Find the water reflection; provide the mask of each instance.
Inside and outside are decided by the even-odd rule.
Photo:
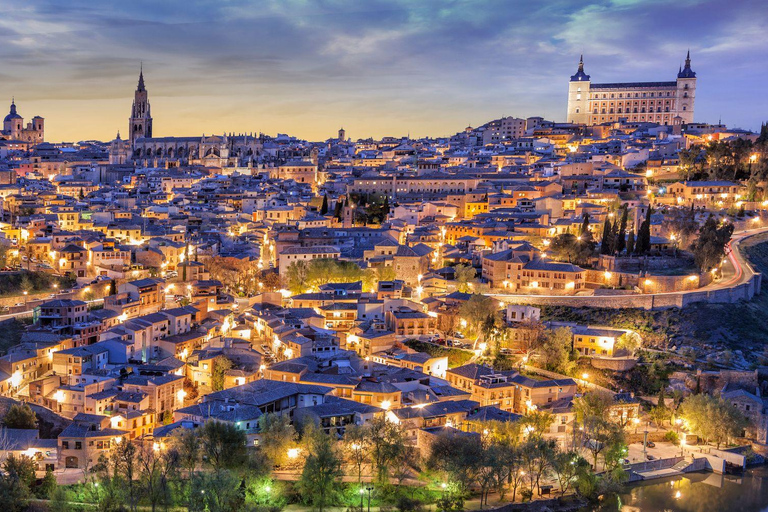
[[[737,476],[708,473],[697,473],[671,479],[664,479],[630,485],[625,492],[606,498],[598,507],[590,510],[597,512],[643,512],[676,511],[686,512],[715,511],[763,512],[768,511],[768,467],[764,466],[747,471],[744,475]]]

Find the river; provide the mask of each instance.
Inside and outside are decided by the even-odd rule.
[[[625,492],[605,498],[599,507],[591,509],[591,512],[662,512],[666,511],[699,512],[711,511],[726,512],[768,512],[768,466],[761,466],[747,471],[742,475],[717,475],[713,473],[694,473],[672,479],[662,479],[629,485]]]

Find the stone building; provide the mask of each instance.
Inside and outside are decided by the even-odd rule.
[[[609,83],[592,83],[589,75],[584,72],[583,57],[580,61],[577,73],[570,77],[568,97],[567,122],[590,125],[623,120],[637,122],[652,122],[664,125],[678,125],[693,122],[696,81],[696,73],[691,70],[690,51],[685,59],[685,66],[680,68],[676,81]]]
[[[9,114],[4,117],[2,132],[0,130],[0,139],[3,139],[36,143],[42,143],[44,140],[44,118],[37,116],[33,117],[31,122],[24,126],[24,119],[17,112],[15,100],[12,100]]]

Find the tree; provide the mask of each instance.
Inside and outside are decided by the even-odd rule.
[[[466,322],[466,333],[471,337],[478,339],[488,329],[489,325],[497,325],[500,321],[497,301],[490,297],[480,294],[473,294],[460,308],[459,312],[460,318]]]
[[[30,496],[30,487],[35,479],[35,463],[28,457],[24,455],[17,457],[12,454],[4,461],[2,468],[2,473],[0,473],[0,506],[7,512],[19,512],[26,510]]]
[[[474,280],[476,273],[476,269],[470,265],[459,264],[454,267],[455,280],[457,284],[457,290],[460,292],[465,293],[470,289],[469,284]]]
[[[316,509],[322,511],[326,507],[335,503],[338,497],[339,489],[339,484],[343,475],[341,468],[341,459],[337,451],[335,444],[324,431],[312,425],[305,433],[305,441],[308,454],[298,485],[306,501]]]
[[[652,208],[649,206],[647,210],[645,219],[638,230],[638,235],[635,244],[635,252],[639,254],[644,254],[650,251],[651,247],[650,238],[650,231]]]
[[[47,469],[44,477],[39,485],[35,489],[35,494],[38,498],[43,499],[52,499],[53,495],[56,490],[58,485],[57,480],[51,469]]]
[[[389,478],[390,468],[396,461],[402,458],[402,452],[406,450],[405,435],[405,429],[404,425],[392,422],[383,417],[377,417],[366,425],[371,446],[371,459],[373,466],[373,472],[375,473],[377,481],[381,484],[386,484]]]
[[[189,512],[232,512],[240,510],[244,504],[246,491],[242,486],[242,482],[228,470],[204,472],[195,474],[191,480],[188,507]]]
[[[232,368],[232,363],[227,357],[220,355],[213,359],[212,365],[211,382],[211,387],[214,392],[223,390],[225,385],[225,377],[228,370]]]
[[[620,254],[623,252],[626,246],[626,231],[628,219],[628,208],[625,204],[621,209],[622,211],[618,231],[616,237],[614,251],[615,253]]]
[[[642,343],[642,339],[638,333],[633,331],[628,331],[621,335],[617,340],[616,345],[616,349],[625,351],[630,354],[632,354],[640,347]]]
[[[566,374],[570,374],[575,366],[575,362],[571,360],[570,354],[572,350],[573,334],[572,330],[568,327],[559,327],[559,328],[547,331],[543,338],[543,342],[539,351],[541,359],[546,369],[560,373]]]
[[[343,440],[343,448],[346,462],[354,468],[357,473],[358,478],[358,482],[362,487],[362,476],[364,467],[370,464],[370,455],[371,443],[368,435],[368,431],[364,426],[352,424],[345,428]]]
[[[635,236],[634,231],[630,231],[627,237],[627,248],[626,246],[628,256],[633,254],[635,251]]]
[[[688,429],[709,441],[714,441],[718,448],[724,443],[729,443],[732,438],[741,436],[742,432],[748,425],[748,421],[741,412],[732,404],[719,397],[703,394],[689,396],[681,404],[679,414],[684,421]]]
[[[696,264],[702,272],[708,271],[718,266],[725,255],[725,246],[729,242],[735,227],[729,223],[723,223],[719,225],[713,216],[709,216],[699,231],[699,236],[692,246],[692,250]]]
[[[286,277],[288,290],[293,294],[299,294],[304,292],[307,288],[307,279],[309,268],[309,266],[307,262],[303,260],[293,262],[289,265],[286,271]]]
[[[431,444],[427,464],[431,468],[444,472],[452,483],[456,484],[461,492],[466,493],[474,483],[483,462],[483,449],[480,436],[467,437],[449,433],[445,433],[437,436]]]
[[[566,494],[571,487],[576,483],[578,475],[581,471],[589,469],[589,463],[577,452],[557,452],[553,455],[551,467],[560,488],[561,496]]]
[[[111,476],[109,482],[112,492],[105,494],[104,499],[109,503],[115,503],[116,500],[123,501],[119,498],[124,495],[130,510],[136,511],[140,497],[140,490],[137,480],[137,446],[130,440],[124,439],[114,446],[110,454],[107,468],[112,467]]]
[[[273,413],[269,413],[259,417],[260,448],[273,467],[282,465],[287,459],[288,450],[296,445],[297,437],[296,431],[287,416],[279,415]]]
[[[558,235],[553,238],[549,248],[549,252],[555,260],[561,261],[565,261],[577,264],[587,264],[592,256],[595,248],[595,244],[591,236],[591,232],[587,231],[587,234],[578,237],[567,233]]]
[[[8,410],[3,420],[3,422],[7,428],[18,429],[37,429],[37,419],[36,415],[29,405],[25,404],[18,404],[14,403]]]
[[[180,467],[186,470],[189,476],[194,472],[200,457],[200,448],[198,435],[195,431],[184,429],[179,429],[174,432],[173,436],[168,444],[179,454],[179,463]]]
[[[152,511],[154,512],[158,505],[163,505],[167,508],[172,502],[170,480],[176,476],[180,458],[179,453],[173,445],[161,448],[155,443],[145,441],[139,446],[137,458],[138,470],[138,479],[141,486],[143,496],[149,501]]]
[[[328,206],[328,199],[327,194],[324,194],[323,199],[323,201],[320,210],[320,215],[326,215],[328,212],[329,207]]]
[[[653,407],[652,407],[648,414],[651,420],[659,427],[663,427],[664,422],[669,420],[671,416],[671,412],[665,405],[659,404]]]
[[[201,429],[200,440],[203,455],[208,464],[216,471],[223,469],[237,469],[243,467],[247,459],[245,448],[247,444],[245,433],[233,425],[228,423],[213,421],[207,421]]]
[[[527,434],[529,439],[534,438],[541,438],[545,432],[549,429],[554,422],[555,418],[550,412],[533,409],[526,413],[521,422],[523,429]]]
[[[520,333],[519,339],[520,343],[519,347],[529,358],[535,352],[539,351],[545,338],[546,328],[541,321],[531,318],[527,318],[521,322],[515,327]]]
[[[613,250],[613,240],[612,225],[609,216],[606,215],[603,228],[601,241],[600,254],[607,255],[612,254]]]

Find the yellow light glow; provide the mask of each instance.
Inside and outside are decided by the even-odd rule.
[[[297,459],[300,453],[300,449],[298,448],[291,448],[287,450],[287,455],[289,459]]]
[[[385,410],[387,410],[391,407],[391,403],[389,400],[385,400],[381,402],[381,408]]]

